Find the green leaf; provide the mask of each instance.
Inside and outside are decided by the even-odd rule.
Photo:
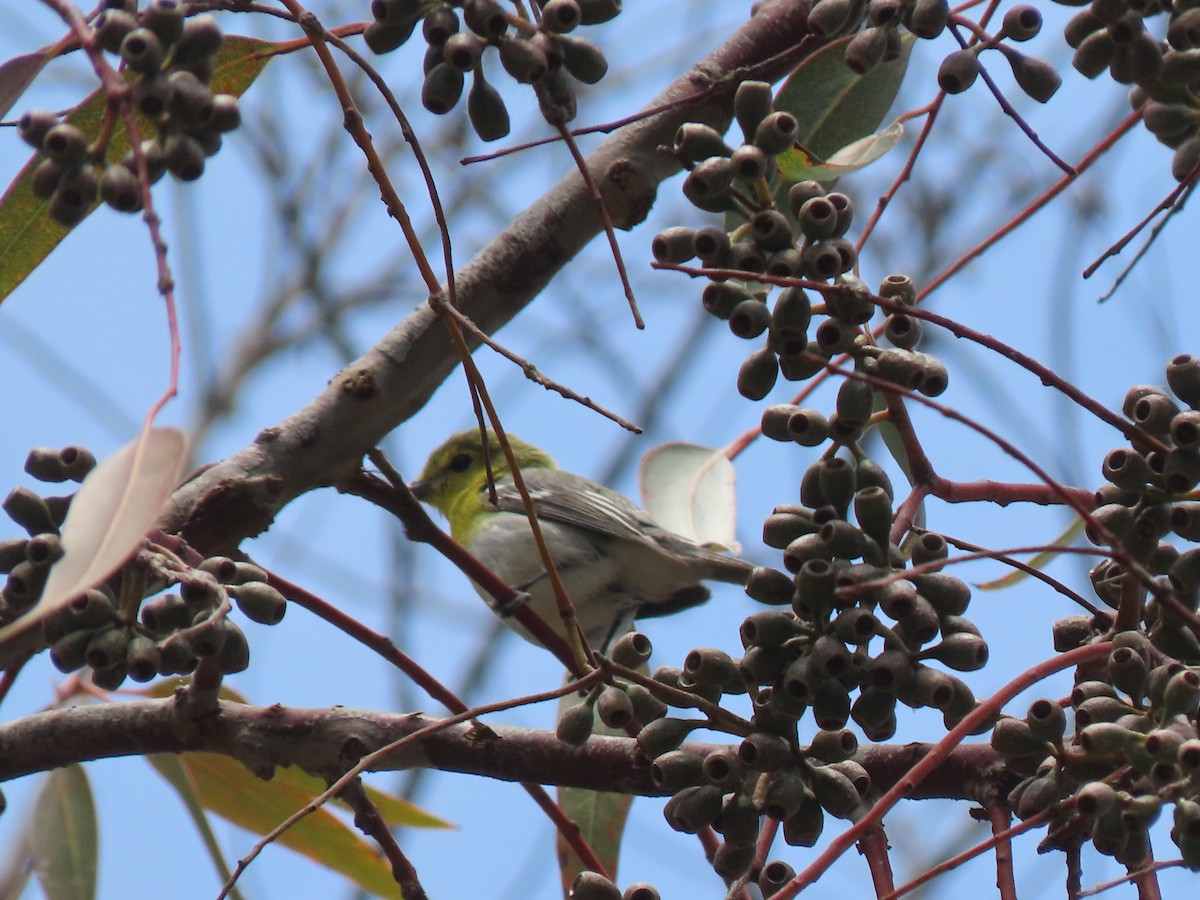
[[[796,142],[818,159],[827,159],[838,151],[871,134],[884,120],[894,102],[907,67],[914,37],[906,33],[901,40],[901,54],[897,59],[881,64],[863,76],[855,74],[844,63],[845,49],[852,37],[847,36],[826,46],[802,62],[784,84],[776,97],[774,109],[793,113],[799,124]]]
[[[50,219],[47,213],[48,203],[33,195],[31,186],[33,170],[38,160],[35,155],[22,169],[0,200],[0,303],[48,256],[67,234],[67,229]],[[238,36],[227,36],[214,58],[215,72],[212,84],[214,92],[240,96],[248,89],[270,59],[276,45],[262,40]],[[67,117],[67,121],[79,127],[90,141],[100,135],[106,103],[103,93],[97,89]],[[123,126],[119,122],[106,151],[109,161],[119,160],[129,148],[129,138]],[[144,135],[154,134],[149,122],[141,122],[140,127]],[[33,65],[25,62],[26,69]]]
[[[92,900],[97,894],[98,832],[94,802],[88,778],[82,766],[72,765],[51,772],[44,783],[36,801],[35,810],[26,838],[34,862],[35,872],[47,900]]]

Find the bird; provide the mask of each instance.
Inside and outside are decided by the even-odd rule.
[[[549,553],[576,611],[577,622],[590,647],[602,652],[633,627],[635,619],[669,614],[703,603],[711,596],[704,580],[744,585],[754,567],[743,559],[724,555],[664,528],[625,496],[588,479],[558,468],[549,453],[509,434],[508,440],[533,504]],[[417,480],[408,485],[415,495],[447,517],[452,537],[511,587],[524,594],[531,609],[562,638],[567,635],[510,466],[494,433],[489,428],[485,443],[478,428],[454,434],[431,453]],[[538,643],[528,630],[496,608],[494,599],[476,583],[475,589],[508,626],[528,640]],[[489,489],[489,467],[495,494]]]

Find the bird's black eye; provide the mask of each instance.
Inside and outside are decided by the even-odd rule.
[[[468,454],[462,453],[453,457],[448,464],[449,469],[454,472],[459,473],[463,472],[468,469],[472,462],[472,457]]]

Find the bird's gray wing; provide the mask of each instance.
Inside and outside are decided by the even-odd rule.
[[[573,474],[559,470],[531,469],[522,474],[539,518],[560,522],[624,540],[653,543],[665,547],[675,540],[696,546],[686,539],[668,532],[656,523],[642,510],[624,496]],[[510,477],[505,476],[496,483],[497,505],[500,510],[523,514],[525,510],[520,495]]]

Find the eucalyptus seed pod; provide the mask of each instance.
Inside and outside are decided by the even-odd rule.
[[[747,580],[745,588],[747,595],[758,602],[770,605],[777,605],[782,606],[790,603],[794,589],[793,582],[789,576],[773,568],[767,567],[755,567]]]
[[[491,142],[507,136],[510,132],[510,121],[508,112],[499,91],[485,79],[482,67],[477,67],[473,74],[472,86],[468,94],[468,115],[474,130],[482,141]]]
[[[633,631],[624,634],[614,642],[608,652],[609,656],[616,664],[635,669],[647,662],[652,653],[652,645],[648,638],[640,632]]]
[[[981,637],[970,633],[960,632],[945,637],[938,645],[923,652],[924,657],[934,659],[957,671],[975,671],[982,668],[986,665],[989,655],[987,644]]]
[[[1064,710],[1058,703],[1044,699],[1040,699],[1033,702],[1030,706],[1026,716],[1025,721],[1034,737],[1055,744],[1061,744],[1065,730],[1066,722]]]
[[[817,0],[809,11],[808,27],[812,34],[820,38],[832,38],[847,32],[858,24],[858,19],[855,14],[857,5],[853,0]]]
[[[53,126],[46,131],[41,144],[41,150],[47,157],[66,169],[83,161],[87,151],[87,138],[77,126],[65,122]]]
[[[731,242],[728,234],[723,228],[715,226],[705,226],[695,231],[693,243],[695,255],[701,259],[705,266],[714,267],[722,266],[728,259],[731,249]],[[753,295],[743,287],[725,282],[713,282],[713,284],[725,284],[732,290],[743,292],[746,298]]]
[[[595,709],[596,714],[607,727],[614,729],[623,729],[634,721],[634,713],[632,701],[627,693],[619,687],[609,685],[601,693],[596,702]]]
[[[759,816],[758,811],[751,797],[745,791],[737,791],[728,794],[723,802],[719,817],[713,824],[714,829],[722,834],[728,843],[751,843],[756,840],[759,832]]]
[[[747,768],[760,772],[773,772],[791,764],[794,758],[790,745],[785,739],[777,735],[757,730],[745,738],[739,746],[738,755]]]
[[[579,873],[571,883],[567,896],[571,900],[621,900],[621,892],[611,880],[595,872],[585,870]]]
[[[677,749],[693,730],[706,724],[701,720],[690,720],[675,718],[662,718],[648,724],[637,735],[636,742],[640,751],[649,759],[653,760],[666,753]]]
[[[140,614],[141,621],[154,635],[165,636],[189,624],[191,616],[190,608],[179,594],[163,594],[143,604]]]
[[[29,488],[18,486],[9,493],[3,502],[2,507],[5,513],[18,525],[25,529],[30,536],[57,531],[49,510],[44,500]]]
[[[800,209],[812,198],[825,196],[826,190],[820,183],[814,180],[805,180],[792,185],[788,192],[788,207],[793,216],[799,220]]]
[[[940,568],[931,564],[947,560],[949,551],[948,545],[944,537],[933,532],[923,532],[911,545],[911,560],[915,566],[928,567],[935,571]]]
[[[163,144],[163,157],[167,170],[178,179],[186,182],[195,181],[203,174],[206,156],[203,147],[198,140],[189,134],[171,134]]]
[[[1200,359],[1190,354],[1181,354],[1172,358],[1166,369],[1166,378],[1171,391],[1183,402],[1194,409],[1200,408]]]
[[[1039,736],[1035,735],[1025,721],[1010,717],[1002,717],[996,724],[992,732],[990,743],[993,749],[1003,757],[1018,757],[1039,754],[1044,758],[1051,751],[1051,746]]]
[[[125,36],[138,27],[137,19],[129,12],[119,9],[104,9],[93,22],[93,32],[100,46],[105,50],[112,53],[118,53]]]
[[[727,194],[732,182],[732,169],[729,160],[723,156],[711,156],[696,165],[685,177],[682,188],[685,197],[694,205],[703,209],[719,200],[727,199]]]
[[[49,200],[55,192],[62,178],[64,170],[62,166],[53,160],[49,159],[44,159],[35,166],[31,180],[31,189],[35,196],[42,200]]]
[[[650,771],[651,779],[656,787],[663,792],[673,794],[689,786],[699,785],[703,781],[702,768],[703,760],[699,753],[692,750],[671,750],[656,757],[652,763]]]
[[[28,542],[25,538],[12,538],[0,540],[0,573],[8,573],[17,565],[26,561],[25,548]]]
[[[766,209],[755,214],[751,220],[750,224],[752,240],[765,251],[773,253],[777,251],[793,248],[792,226],[781,212],[771,209]]]
[[[850,351],[855,345],[855,340],[860,332],[858,327],[833,318],[822,321],[816,331],[814,338],[820,352],[827,357]],[[828,278],[836,274],[836,269],[841,263],[835,251],[824,242],[822,244],[812,245],[805,253],[806,270],[813,278]],[[815,266],[823,266],[833,260],[832,266],[819,273],[809,267],[809,252],[815,248],[825,252],[828,258],[817,258]]]
[[[791,415],[788,420],[788,430],[793,440],[800,445],[809,447],[818,446],[828,439],[830,431],[828,420],[818,410],[801,408]]]
[[[608,69],[608,62],[600,49],[592,42],[582,38],[560,35],[558,41],[563,53],[563,66],[576,79],[585,84],[595,84],[602,80]]]
[[[500,59],[505,71],[519,83],[536,83],[548,72],[548,62],[545,54],[540,47],[531,41],[517,36],[512,36],[504,39],[497,44]]]
[[[75,630],[61,636],[50,647],[49,658],[53,666],[65,674],[76,671],[85,664],[85,656],[87,648],[96,633],[92,630]]]
[[[848,759],[854,755],[858,748],[858,742],[854,732],[846,728],[841,729],[821,730],[814,736],[809,749],[809,755],[817,760],[826,763],[837,763]]]
[[[720,319],[728,320],[739,304],[745,301],[754,299],[750,292],[741,287],[727,282],[711,282],[706,285],[702,294],[702,305],[708,313]]]
[[[787,770],[776,773],[768,782],[766,788],[762,793],[759,805],[763,814],[778,821],[782,821],[796,814],[804,803],[808,801],[815,795],[799,772]]]
[[[88,644],[84,655],[85,661],[95,672],[123,666],[130,641],[130,633],[120,625],[108,627],[96,632]]]
[[[716,822],[721,813],[722,801],[722,789],[707,785],[690,785],[675,791],[664,807],[664,816],[671,828],[677,831],[694,834]]]
[[[796,214],[799,225],[804,235],[809,241],[816,242],[833,236],[837,226],[837,209],[825,195],[818,195],[810,198],[805,201]]]
[[[583,746],[592,735],[594,724],[594,716],[593,707],[586,703],[580,703],[565,710],[556,723],[556,735],[558,739],[571,746]]]
[[[442,60],[452,68],[464,74],[473,70],[478,66],[484,45],[478,36],[470,32],[460,32],[450,36],[442,46]]]
[[[423,107],[436,115],[444,115],[454,108],[461,96],[464,84],[464,80],[462,72],[443,62],[433,67],[426,75],[422,87],[421,95]]]
[[[729,267],[753,274],[761,273],[765,270],[766,262],[765,254],[753,240],[740,240],[732,243],[730,249]]]
[[[889,29],[882,27],[869,27],[857,33],[846,46],[844,60],[847,67],[857,75],[863,75],[871,71],[882,62],[887,49]]]
[[[267,583],[253,581],[240,584],[230,590],[240,611],[253,621],[267,625],[278,624],[286,614],[287,600],[279,591]]]
[[[779,860],[766,862],[758,877],[757,884],[763,895],[767,897],[772,896],[795,878],[795,870],[786,862]]]
[[[733,791],[738,789],[741,785],[744,769],[744,765],[735,748],[727,747],[709,754],[704,759],[702,766],[703,775],[709,784],[726,791]]]
[[[634,720],[638,725],[645,726],[666,716],[669,707],[646,688],[638,684],[630,684],[626,686],[626,691],[633,706]]]
[[[728,320],[730,331],[739,338],[746,339],[757,338],[765,332],[770,324],[771,315],[765,303],[754,297],[740,302],[730,313]]]
[[[1047,103],[1061,86],[1062,80],[1056,69],[1052,65],[1041,59],[1023,54],[1008,47],[1008,51],[1004,54],[1009,63],[1018,86],[1031,98],[1040,103]],[[1161,52],[1157,58],[1161,61]]]
[[[734,99],[734,114],[746,142],[752,142],[759,124],[772,112],[773,94],[771,83],[761,81],[743,81],[737,88]]]
[[[688,261],[695,256],[693,241],[695,233],[693,229],[682,226],[674,226],[659,232],[652,240],[651,245],[652,253],[656,261],[671,264],[680,264]],[[711,282],[706,287],[720,286],[724,283]]]
[[[778,507],[764,522],[763,531],[763,541],[766,545],[776,549],[785,549],[792,541],[805,534],[813,534],[820,530],[821,526],[813,521],[812,511],[803,507],[795,506],[787,509]]]
[[[906,19],[905,24],[910,31],[919,38],[930,39],[937,37],[945,29],[950,17],[950,9],[947,0],[916,0],[911,13]]]
[[[1200,447],[1200,411],[1189,409],[1179,413],[1172,418],[1169,428],[1169,435],[1176,447],[1186,450],[1195,450]]]
[[[508,23],[506,15],[502,7],[494,0],[466,0],[463,4],[463,20],[467,27],[481,37],[491,39],[497,38],[507,31]]]
[[[750,400],[761,400],[771,391],[777,379],[779,370],[777,358],[768,348],[764,347],[750,354],[740,367],[737,380],[737,386],[740,394]]]
[[[941,62],[937,76],[938,85],[946,94],[959,94],[970,88],[978,77],[980,66],[976,53],[968,49],[959,49],[948,54]]]
[[[370,22],[362,32],[362,38],[372,53],[377,54],[391,53],[395,49],[403,47],[416,29],[416,23],[420,22],[420,17],[414,17],[394,22]]]
[[[190,640],[186,635],[178,634],[159,642],[160,658],[160,665],[159,674],[165,676],[180,674],[187,674],[195,670],[199,659],[192,649]]]
[[[835,635],[844,643],[860,645],[865,644],[876,634],[879,628],[878,620],[871,611],[865,608],[855,606],[844,610],[838,614],[832,623]]]
[[[776,111],[766,116],[756,129],[753,144],[771,157],[784,152],[792,147],[800,127],[794,116],[786,112]]]
[[[40,150],[45,136],[51,128],[58,124],[58,119],[55,114],[47,110],[35,109],[23,113],[18,120],[18,134],[27,144],[36,150]]]
[[[836,603],[835,590],[840,569],[823,557],[814,557],[802,563],[798,568],[796,580],[797,591],[793,601],[793,609],[800,617],[816,620]]]
[[[689,651],[684,661],[684,674],[699,684],[721,686],[738,680],[737,666],[728,654],[716,648],[701,648]]]
[[[161,42],[156,34],[148,28],[136,28],[125,35],[121,43],[119,53],[128,68],[144,75],[151,75],[158,72],[162,65],[164,57],[164,50]]]
[[[150,681],[157,675],[161,662],[161,654],[157,645],[153,640],[144,635],[135,633],[130,639],[127,650],[126,661],[129,677],[136,682],[143,683]]]
[[[577,0],[581,11],[580,24],[585,25],[600,24],[609,21],[617,16],[622,10],[622,0]]]
[[[223,40],[220,28],[215,18],[207,13],[189,17],[183,26],[182,31],[172,50],[172,67],[177,67],[180,63],[202,59],[210,59],[220,47]]]
[[[815,845],[819,838],[823,829],[824,817],[824,812],[820,803],[815,798],[812,802],[804,804],[798,813],[783,823],[783,834],[785,842],[792,846],[811,847]]]
[[[861,802],[861,798],[853,781],[842,772],[830,766],[815,766],[810,769],[813,792],[822,808],[837,818],[850,819]]]
[[[101,176],[99,184],[101,198],[110,207],[120,212],[132,213],[140,210],[143,204],[141,186],[137,176],[124,166],[117,164],[106,166]]]
[[[564,34],[573,30],[581,23],[582,11],[576,0],[548,0],[542,7],[541,27],[550,32],[558,34]]]

